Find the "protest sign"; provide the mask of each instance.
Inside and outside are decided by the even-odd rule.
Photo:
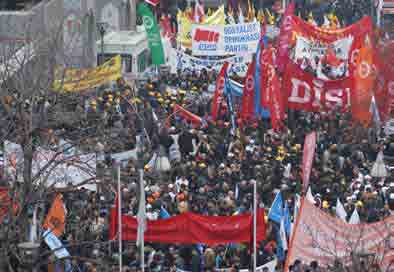
[[[261,32],[259,23],[246,23],[244,24],[239,24],[212,26],[193,25],[192,30],[192,45],[193,55],[200,56],[211,56],[234,55],[239,55],[252,54],[256,52],[257,45],[260,39]]]
[[[168,63],[171,68],[171,73],[176,73],[178,69],[182,71],[187,70],[201,71],[203,69],[210,70],[214,70],[219,72],[224,63],[227,62],[231,65],[228,74],[236,73],[240,76],[245,76],[247,71],[247,63],[251,61],[252,57],[249,55],[237,56],[220,59],[197,58],[189,55],[179,50],[171,49],[170,54],[169,63]]]

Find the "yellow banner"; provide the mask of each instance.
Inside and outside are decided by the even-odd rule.
[[[54,84],[54,90],[58,91],[71,92],[75,92],[82,91],[94,88],[110,82],[116,80],[121,77],[121,56],[119,55],[99,66],[91,69],[66,69],[63,74],[59,75],[59,71]]]
[[[178,34],[177,40],[183,47],[190,48],[192,47],[192,39],[191,35],[192,25],[195,23],[188,17],[183,14],[178,16],[178,24],[180,27]],[[210,16],[205,19],[202,24],[203,25],[224,25],[225,23],[225,13],[224,6],[222,5]]]

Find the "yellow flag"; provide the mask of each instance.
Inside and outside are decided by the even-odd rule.
[[[118,55],[111,59],[100,66],[90,69],[68,69],[61,71],[56,71],[56,79],[54,83],[54,91],[77,92],[86,90],[94,88],[118,79],[122,76],[121,71],[121,57],[122,56]]]

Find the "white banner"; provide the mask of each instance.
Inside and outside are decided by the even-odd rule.
[[[193,25],[192,30],[192,47],[193,55],[200,56],[212,56],[235,55],[239,55],[252,54],[256,52],[257,47],[261,34],[260,25],[257,21],[256,23],[235,24],[220,26],[213,26]]]
[[[96,177],[96,154],[71,155],[66,152],[59,154],[54,151],[44,149],[40,147],[33,153],[32,172],[33,177],[41,171],[41,173],[37,181],[43,182],[46,181],[46,186],[53,186],[57,188],[63,188],[69,185],[77,185],[88,179]],[[21,181],[23,180],[23,163],[24,161],[22,147],[19,145],[5,140],[4,147],[4,163],[5,173],[12,178],[15,178]],[[82,186],[86,188],[86,189],[94,191],[96,190],[96,184],[87,184]]]
[[[303,70],[313,70],[319,79],[326,80],[333,80],[342,78],[348,75],[347,66],[349,55],[354,38],[350,36],[338,40],[330,44],[324,44],[317,41],[313,41],[301,36],[297,36],[294,57],[294,62],[300,64]],[[336,57],[335,61],[330,61],[327,52],[330,47],[335,55],[330,57]],[[330,69],[326,69],[325,66],[330,66]]]
[[[252,55],[247,55],[230,57],[218,60],[210,59],[206,59],[194,57],[187,54],[179,50],[171,49],[171,56],[168,63],[171,68],[171,73],[176,73],[178,69],[182,71],[189,70],[201,71],[203,69],[210,70],[214,70],[219,72],[224,63],[225,62],[229,62],[231,66],[228,72],[229,74],[236,73],[240,76],[245,76],[247,71],[247,65],[252,59]]]

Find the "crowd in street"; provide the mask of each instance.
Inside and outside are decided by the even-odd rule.
[[[154,220],[187,212],[215,216],[229,216],[251,212],[253,208],[253,183],[257,182],[258,206],[265,209],[267,228],[266,239],[259,244],[257,260],[259,266],[278,258],[277,271],[283,271],[284,259],[278,255],[277,232],[279,225],[268,218],[267,214],[277,193],[281,192],[293,215],[296,195],[304,196],[306,192],[302,190],[302,160],[305,135],[312,131],[317,131],[317,146],[310,179],[310,188],[315,206],[334,216],[337,199],[341,201],[349,217],[356,208],[362,223],[372,223],[394,214],[394,177],[391,172],[394,167],[394,132],[383,126],[366,128],[354,122],[350,114],[338,111],[311,113],[289,110],[282,131],[273,131],[268,118],[246,122],[237,118],[234,134],[229,112],[223,105],[216,122],[211,119],[211,102],[218,72],[207,70],[195,71],[180,71],[176,74],[161,73],[157,78],[130,87],[124,80],[119,80],[114,88],[99,92],[76,103],[75,108],[81,115],[80,125],[97,130],[93,134],[104,131],[106,136],[92,139],[89,144],[94,143],[96,152],[102,156],[97,166],[100,182],[97,191],[89,191],[83,188],[76,192],[64,192],[63,197],[67,211],[66,227],[62,240],[72,256],[83,256],[72,260],[74,269],[84,272],[103,271],[103,263],[112,263],[111,271],[118,271],[117,262],[119,257],[116,242],[108,239],[110,211],[116,201],[116,162],[114,154],[126,151],[135,151],[140,141],[138,136],[143,135],[145,152],[142,157],[134,156],[122,161],[121,168],[122,213],[136,217],[138,211],[139,197],[138,168],[143,166],[144,174],[147,219]],[[145,243],[145,261],[148,271],[222,271],[237,271],[251,268],[251,250],[248,244],[227,244],[218,246],[162,244]],[[135,242],[125,242],[123,246],[124,271],[140,271],[140,257]],[[305,263],[297,261],[290,268],[292,272],[313,272],[324,271],[317,262]],[[198,125],[172,112],[176,104],[202,118],[202,125]],[[52,267],[53,271],[61,271],[62,262],[58,261]],[[343,14],[344,19],[357,15]],[[241,79],[233,74],[234,81]]]

